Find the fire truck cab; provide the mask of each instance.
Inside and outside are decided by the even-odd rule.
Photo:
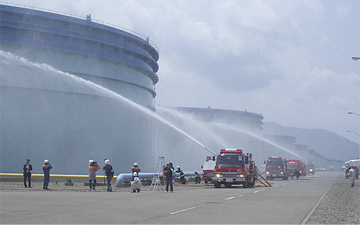
[[[282,178],[283,180],[287,180],[289,175],[289,173],[287,167],[287,160],[282,158],[283,157],[275,156],[270,156],[266,162],[265,161],[266,167],[265,172],[267,181],[268,179],[272,180],[275,178]]]
[[[287,164],[289,172],[290,172],[290,176],[293,178],[296,172],[297,171],[298,171],[300,176],[306,176],[306,167],[304,163],[300,160],[296,159],[289,159],[291,160],[287,160]]]
[[[252,153],[243,153],[241,149],[221,149],[220,154],[218,154],[216,158],[216,162],[214,172],[214,188],[220,188],[222,183],[226,187],[230,187],[234,184],[242,184],[244,188],[253,187],[255,183],[255,164],[252,160]]]

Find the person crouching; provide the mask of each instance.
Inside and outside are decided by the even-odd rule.
[[[134,180],[130,182],[131,184],[131,188],[132,192],[140,192],[140,189],[142,185],[141,182],[140,178],[138,176],[137,172],[134,172],[133,174],[133,178]]]

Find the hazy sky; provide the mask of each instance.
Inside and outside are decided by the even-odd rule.
[[[349,130],[360,134],[360,116],[346,114],[349,110],[360,114],[360,60],[354,62],[350,56],[360,56],[360,0],[354,0],[265,0],[261,1],[253,0],[170,0],[75,0],[9,0],[4,2],[51,10],[84,17],[88,14],[92,14],[92,19],[98,20],[129,29],[146,36],[156,43],[160,49],[159,72],[159,82],[156,86],[156,105],[169,106],[212,108],[246,111],[262,114],[265,122],[275,122],[285,126],[314,129],[320,128],[329,130],[358,143],[360,138],[355,134],[346,132]]]

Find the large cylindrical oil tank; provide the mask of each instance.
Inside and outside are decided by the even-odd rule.
[[[59,174],[86,174],[88,170],[88,161],[91,159],[98,162],[103,166],[105,157],[109,158],[116,174],[129,171],[135,161],[145,171],[152,171],[152,132],[153,120],[145,113],[129,104],[107,94],[103,90],[108,90],[124,97],[150,110],[154,110],[153,101],[155,96],[154,85],[159,81],[157,77],[159,53],[157,46],[148,38],[120,28],[92,20],[90,15],[80,18],[38,9],[0,4],[0,30],[1,70],[0,79],[1,121],[0,131],[1,165],[0,172],[21,172],[26,159],[30,159],[35,173],[40,173],[44,159],[49,160],[53,166],[52,172]],[[92,87],[92,84],[100,85],[102,89]],[[74,79],[71,75],[81,78],[85,80]]]

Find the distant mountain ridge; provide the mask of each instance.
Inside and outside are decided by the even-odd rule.
[[[356,155],[359,156],[358,152],[360,148],[359,144],[353,142],[341,136],[327,130],[321,129],[307,129],[291,127],[286,127],[276,123],[272,122],[267,122],[263,124],[263,133],[267,135],[284,135],[291,136],[296,138],[296,144],[308,145],[308,149],[314,150],[318,153],[329,159],[341,160],[345,160],[354,159]]]

